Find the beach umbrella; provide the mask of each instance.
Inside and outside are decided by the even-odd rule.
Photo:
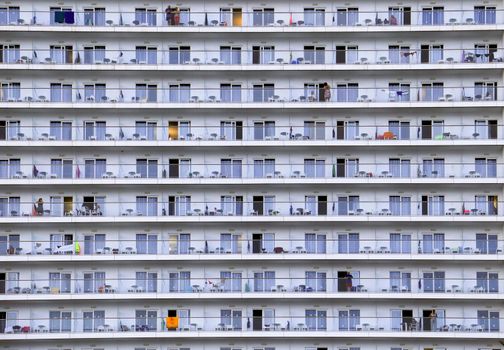
[[[334,127],[333,126],[332,133],[332,138],[335,139],[336,137],[336,135]]]
[[[122,14],[121,12],[119,19],[119,25],[122,26],[124,25]]]
[[[209,250],[208,243],[208,241],[205,241],[205,246],[204,250],[205,254],[208,254]]]
[[[334,163],[332,166],[332,176],[333,178],[336,177],[336,167]]]
[[[208,26],[208,15],[205,11],[205,15],[204,24],[206,26]]]
[[[119,132],[119,137],[121,140],[124,139],[124,135],[125,136],[123,131],[121,126]]]
[[[33,177],[37,177],[38,175],[38,170],[34,164],[33,166],[32,173]]]

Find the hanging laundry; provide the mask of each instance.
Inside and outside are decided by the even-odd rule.
[[[74,16],[74,12],[72,11],[65,11],[64,14],[64,23],[69,24],[74,24],[75,22]]]
[[[57,23],[64,23],[65,21],[65,15],[63,11],[55,11],[54,14],[54,22]]]

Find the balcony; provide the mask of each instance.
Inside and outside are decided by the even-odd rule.
[[[499,327],[501,320],[498,315],[490,319],[471,317],[444,317],[431,323],[429,317],[414,316],[392,318],[388,316],[364,315],[357,314],[346,319],[346,323],[334,316],[315,317],[295,316],[290,317],[276,316],[270,318],[241,316],[226,318],[208,316],[198,317],[193,316],[180,319],[175,316],[174,327],[166,330],[166,324],[172,324],[163,317],[157,317],[157,311],[150,318],[120,317],[106,317],[88,320],[76,317],[62,318],[57,327],[49,325],[49,318],[35,317],[27,319],[17,319],[12,326],[7,326],[2,340],[51,339],[85,338],[172,338],[213,337],[236,338],[246,337],[261,338],[288,338],[292,337],[299,338],[352,338],[356,337],[385,338],[401,338],[408,337],[417,338],[498,339],[503,337]]]
[[[184,146],[260,146],[260,147],[286,145],[297,146],[320,145],[324,146],[335,145],[349,145],[362,146],[373,144],[394,146],[419,145],[432,145],[436,146],[447,145],[499,144],[502,139],[502,125],[496,120],[475,120],[466,124],[449,123],[442,120],[410,120],[402,122],[393,121],[389,122],[379,121],[375,124],[362,123],[358,120],[344,121],[321,120],[317,121],[305,121],[304,124],[294,122],[290,125],[271,120],[252,122],[229,120],[223,121],[218,125],[196,125],[190,120],[173,122],[161,120],[157,121],[136,121],[137,126],[127,125],[111,125],[104,120],[78,122],[71,120],[51,122],[51,126],[33,125],[24,125],[19,121],[0,122],[0,141],[20,147],[47,146],[99,146],[103,145],[132,146],[136,147],[157,145]],[[31,172],[24,171],[27,175]]]
[[[74,201],[73,196],[52,196],[52,204],[45,204],[42,197],[31,202],[24,202],[17,196],[2,197],[0,211],[0,220],[5,223],[70,222],[107,222],[114,217],[114,221],[135,222],[178,222],[290,222],[305,221],[309,222],[356,221],[460,221],[467,222],[472,221],[501,222],[503,218],[503,203],[498,201],[498,196],[468,195],[465,200],[446,200],[444,196],[422,196],[422,201],[409,197],[378,201],[360,200],[359,195],[340,197],[332,194],[317,196],[306,196],[305,201],[283,201],[275,199],[274,195],[254,196],[252,201],[246,199],[229,196],[220,201],[199,201],[192,199],[190,195],[172,196],[160,195],[138,196],[137,201],[131,201],[131,197],[118,201],[106,200],[106,196],[83,196],[83,201]]]
[[[105,272],[101,280],[85,279],[45,280],[41,278],[26,280],[7,281],[7,288],[0,293],[8,295],[4,300],[35,300],[46,299],[50,300],[107,299],[114,293],[114,299],[137,299],[142,296],[147,299],[195,299],[204,298],[225,299],[229,298],[238,299],[249,298],[270,299],[274,298],[291,299],[303,298],[324,299],[330,298],[339,299],[371,298],[382,299],[406,299],[410,298],[431,299],[485,299],[502,299],[502,294],[498,286],[503,284],[500,279],[482,280],[474,278],[432,277],[411,277],[402,281],[385,278],[368,278],[349,274],[345,277],[316,277],[312,278],[283,276],[273,271],[274,276],[270,279],[254,278],[254,273],[247,276],[234,279],[230,278],[223,278],[217,274],[198,278],[191,278],[186,276],[182,279],[170,279],[158,277],[147,280],[139,280],[134,278],[105,278]],[[318,275],[327,275],[324,271]]]
[[[17,30],[23,30],[24,27],[42,29],[49,26],[53,29],[71,30],[74,26],[91,31],[110,29],[114,31],[129,31],[141,29],[145,31],[154,30],[163,27],[181,31],[206,27],[228,31],[233,29],[257,27],[274,29],[278,31],[289,28],[321,29],[325,28],[344,29],[368,29],[368,27],[385,31],[408,27],[432,28],[450,26],[456,27],[472,27],[481,26],[487,29],[504,22],[502,11],[494,6],[479,6],[475,5],[464,10],[438,10],[434,11],[430,8],[420,11],[413,11],[408,7],[389,10],[386,6],[372,11],[362,11],[352,8],[337,11],[325,9],[315,12],[312,4],[310,9],[303,9],[302,5],[291,8],[290,3],[288,11],[278,11],[273,8],[260,9],[250,12],[239,9],[218,10],[217,6],[204,11],[182,7],[177,15],[173,10],[166,13],[164,9],[156,10],[141,9],[117,12],[100,8],[87,12],[71,9],[57,11],[39,7],[29,11],[21,11],[19,7],[10,7],[8,16],[2,17],[1,26],[18,26]]]
[[[504,168],[502,163],[498,163],[494,158],[477,162],[463,163],[439,161],[434,164],[431,160],[418,163],[414,161],[370,163],[355,161],[345,162],[308,160],[304,163],[287,163],[277,162],[273,159],[268,162],[260,161],[250,163],[241,160],[219,162],[193,163],[189,157],[183,162],[165,163],[152,158],[149,163],[145,160],[135,163],[122,162],[118,164],[107,162],[106,159],[92,160],[84,163],[67,159],[50,163],[41,162],[30,164],[15,162],[0,161],[0,183],[25,185],[46,184],[135,184],[225,184],[288,184],[307,183],[320,184],[343,183],[408,183],[466,183],[471,184],[475,182],[493,184],[504,175],[500,170]]]
[[[216,239],[217,233],[208,233],[204,238],[186,233],[168,240],[153,233],[148,246],[141,239],[126,235],[119,239],[102,234],[98,237],[91,237],[71,239],[64,242],[54,242],[45,237],[17,240],[3,240],[0,244],[0,256],[6,256],[1,261],[11,261],[38,260],[42,261],[131,260],[145,261],[162,259],[175,260],[303,260],[322,260],[326,259],[345,260],[374,259],[378,260],[401,259],[457,260],[462,259],[496,260],[501,258],[504,247],[503,241],[497,238],[496,234],[481,234],[485,237],[478,237],[450,238],[442,234],[437,234],[439,242],[433,244],[431,236],[427,235],[406,233],[404,237],[399,234],[378,238],[369,238],[366,234],[354,233],[337,234],[337,239],[328,234],[306,234],[304,239],[297,235],[266,234],[259,237],[242,237],[241,233],[236,235],[236,242],[232,243],[224,238]]]
[[[10,49],[3,59],[4,67],[13,70],[19,69],[62,70],[128,70],[141,71],[166,69],[179,71],[184,70],[190,71],[211,70],[249,70],[253,71],[262,70],[301,71],[320,70],[386,70],[403,69],[405,65],[410,69],[473,69],[479,67],[484,69],[501,68],[504,57],[504,48],[482,49],[469,48],[463,49],[446,49],[400,48],[390,48],[379,50],[348,49],[334,50],[316,50],[315,48],[283,50],[279,49],[262,50],[239,49],[241,50],[221,49],[195,50],[188,47],[175,50],[139,49],[105,50],[101,49],[76,50],[72,49],[60,50],[54,49],[48,50],[29,48]]]

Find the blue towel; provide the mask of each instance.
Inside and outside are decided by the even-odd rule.
[[[74,24],[74,12],[72,11],[65,11],[64,14],[64,22],[67,24]]]
[[[64,23],[65,19],[65,16],[63,11],[55,11],[54,15],[54,19],[55,23]]]

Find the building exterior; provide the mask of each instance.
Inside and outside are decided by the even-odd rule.
[[[382,1],[187,1],[175,4],[157,0],[37,1],[1,1],[0,7],[0,350],[503,350],[503,214],[504,2],[488,0]]]

